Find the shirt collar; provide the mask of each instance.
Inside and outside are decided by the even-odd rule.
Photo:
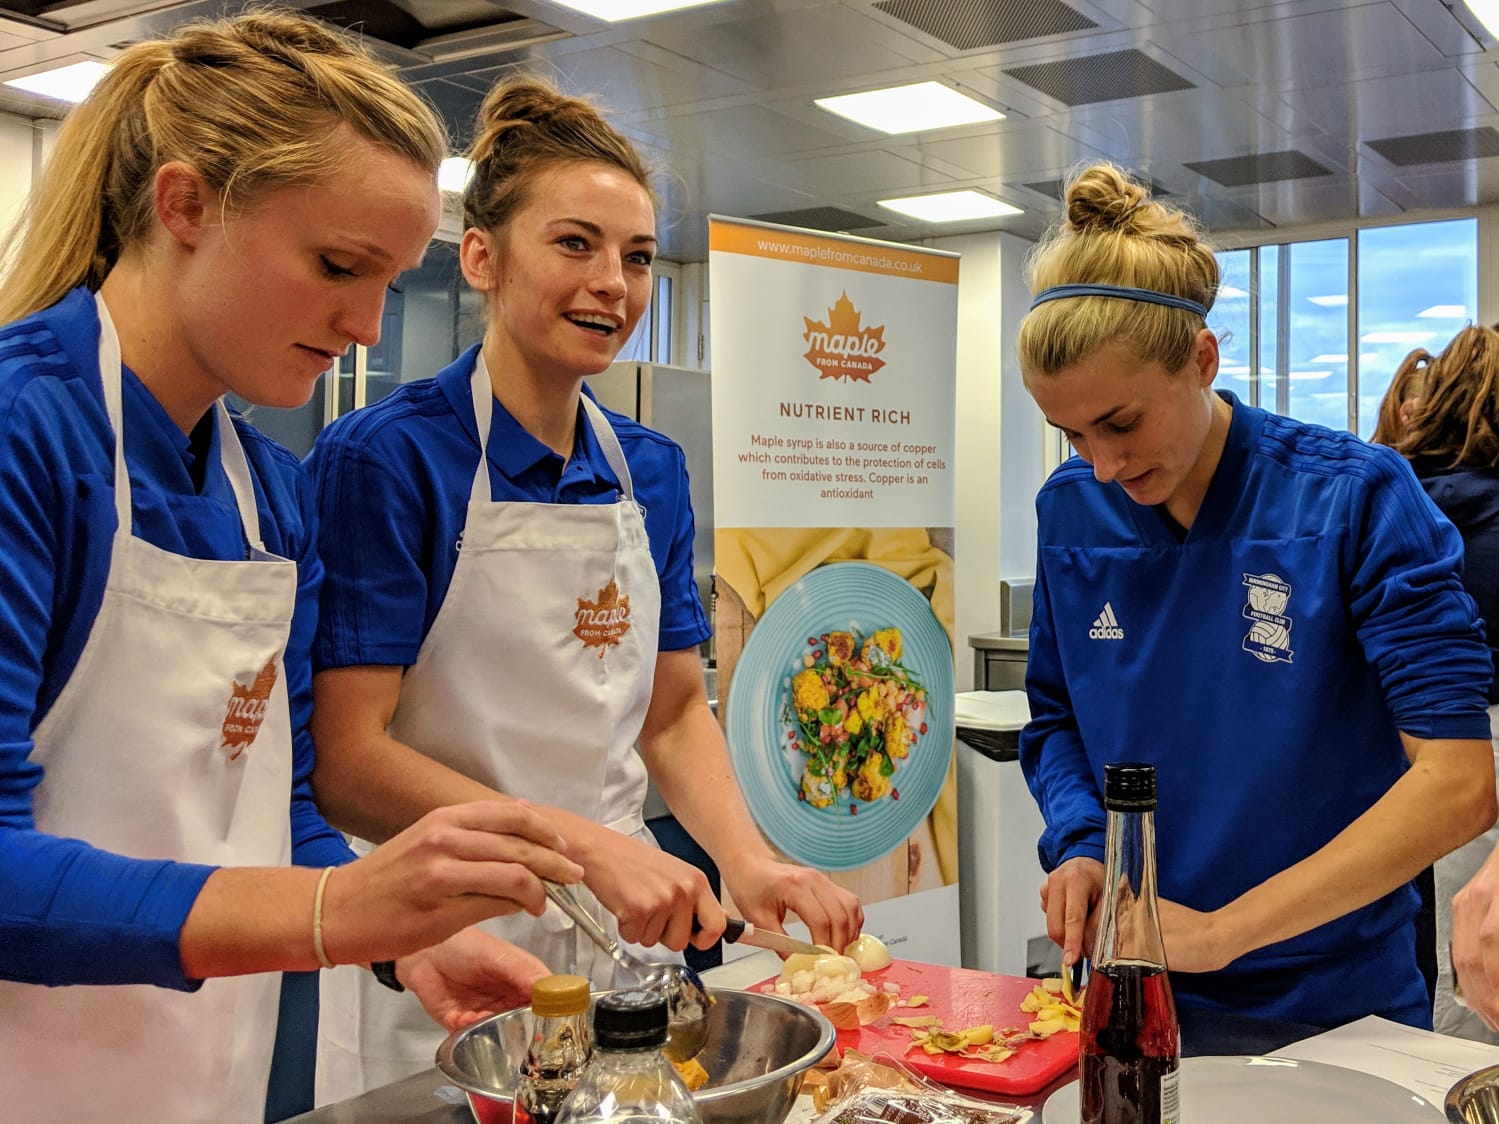
[[[528,432],[499,401],[495,399],[487,451],[488,461],[510,480],[515,481],[550,459],[561,462],[561,458],[546,445]],[[447,402],[472,442],[477,446],[478,436],[470,385],[480,346],[475,344],[437,374],[437,383]],[[574,448],[565,468],[557,470],[566,483],[586,476],[618,486],[615,475],[608,465],[586,412],[579,403]],[[597,400],[586,384],[581,392]]]

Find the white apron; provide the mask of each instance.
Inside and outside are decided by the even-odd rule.
[[[648,776],[634,744],[649,706],[657,653],[660,591],[646,532],[620,444],[602,411],[585,395],[581,400],[599,443],[624,492],[617,504],[587,505],[492,501],[487,449],[494,398],[481,353],[470,381],[480,449],[456,566],[444,602],[403,682],[389,731],[394,738],[457,770],[511,796],[556,806],[640,839],[651,840],[641,815]],[[322,972],[316,1103],[332,1103],[430,1067],[444,1034],[410,994],[394,993],[354,966]],[[483,922],[483,929],[531,951],[556,972],[577,972],[601,987],[613,985],[613,965],[551,903],[541,919],[524,913]],[[579,885],[580,896],[596,908],[596,901]]]
[[[99,360],[106,406],[115,435],[115,495],[118,518],[104,598],[78,665],[34,736],[33,759],[47,771],[33,798],[36,827],[49,834],[82,838],[101,849],[136,857],[221,865],[284,866],[290,859],[291,727],[282,663],[297,591],[297,565],[264,552],[248,465],[227,411],[218,403],[221,453],[252,550],[246,562],[198,560],[169,553],[133,536],[129,479],[123,451],[120,354],[117,336],[101,299]],[[143,985],[58,987],[0,982],[0,1117],[22,1121],[115,1121],[148,1124],[261,1124],[276,1028],[280,976],[262,975],[207,980],[196,994]]]

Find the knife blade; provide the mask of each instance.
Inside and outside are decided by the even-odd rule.
[[[730,917],[723,934],[723,940],[730,943],[740,943],[786,954],[801,954],[827,955],[829,950],[772,930],[761,929],[744,920]]]

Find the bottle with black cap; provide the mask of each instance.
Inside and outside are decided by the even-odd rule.
[[[1156,774],[1154,765],[1135,763],[1106,764],[1104,804],[1107,815],[1105,873],[1091,974],[1084,1003],[1081,1032],[1080,1095],[1082,1124],[1179,1124],[1180,1029],[1166,963],[1158,915],[1154,828]]]
[[[661,1050],[667,1039],[668,1010],[666,996],[654,991],[636,990],[610,993],[599,997],[594,1004],[593,1030],[595,1047],[593,1057],[579,1082],[558,1111],[557,1124],[700,1124],[700,1117],[686,1085]]]

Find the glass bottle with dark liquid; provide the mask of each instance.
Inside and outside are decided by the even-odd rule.
[[[1105,872],[1100,921],[1094,947],[1094,966],[1083,1005],[1079,1085],[1082,1124],[1180,1124],[1178,1081],[1180,1065],[1180,1033],[1158,919],[1153,815],[1156,805],[1155,766],[1129,763],[1105,765],[1105,808],[1108,815]]]
[[[515,1118],[518,1124],[553,1124],[560,1106],[577,1083],[592,1054],[592,1039],[589,1020],[590,987],[587,978],[574,975],[553,975],[539,981],[534,985],[531,1005],[535,1020],[531,1042],[522,1065],[517,1089]]]

